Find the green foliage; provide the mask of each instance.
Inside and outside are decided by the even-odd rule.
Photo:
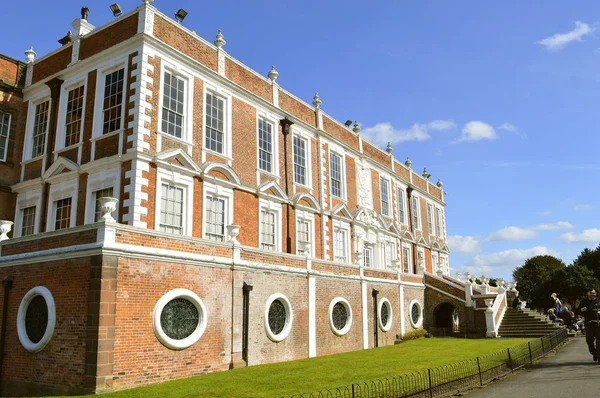
[[[517,284],[517,288],[522,299],[526,300],[532,308],[547,308],[554,307],[554,302],[550,296],[554,292],[560,293],[561,284],[566,272],[566,266],[562,260],[552,256],[546,255],[540,255],[528,259],[523,266],[516,268],[513,273],[513,277]]]
[[[578,306],[579,302],[585,295],[587,291],[598,286],[598,280],[595,276],[593,271],[583,265],[577,264],[573,264],[566,267],[560,289],[559,287],[560,297],[564,298],[563,302],[569,302],[574,306]]]
[[[585,267],[594,273],[595,278],[600,281],[600,243],[596,248],[592,250],[585,248],[573,262],[573,265],[580,265]]]
[[[428,336],[428,332],[424,329],[418,329],[406,333],[402,336],[402,340],[405,341],[411,340],[415,340],[419,338],[426,337]]]

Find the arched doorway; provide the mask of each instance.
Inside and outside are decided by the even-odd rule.
[[[439,337],[450,336],[459,331],[459,323],[460,321],[457,309],[450,303],[446,302],[438,305],[434,310],[434,321],[433,334]]]

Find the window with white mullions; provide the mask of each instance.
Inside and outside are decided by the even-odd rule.
[[[427,211],[428,229],[429,235],[434,235],[435,233],[434,229],[433,228],[433,207],[432,205],[428,203],[427,206]]]
[[[267,250],[276,250],[275,235],[276,227],[275,223],[276,217],[276,213],[271,211],[265,210],[261,210],[261,248]]]
[[[406,222],[405,219],[405,210],[404,200],[405,194],[404,190],[400,189],[397,190],[398,210],[398,221],[403,224]]]
[[[65,148],[79,143],[82,124],[84,97],[84,86],[80,86],[68,92],[68,98],[65,125]]]
[[[413,227],[416,231],[421,229],[419,219],[420,221],[419,214],[419,198],[415,196],[412,196],[412,201],[413,221]]]
[[[207,149],[223,154],[224,152],[224,122],[225,100],[209,92],[206,95],[206,132],[205,145]]]
[[[103,103],[103,135],[121,129],[122,123],[122,109],[123,99],[124,77],[124,68],[105,75],[105,85]]]
[[[10,126],[10,122],[11,114],[4,112],[0,112],[0,161],[4,161],[7,159],[8,145],[9,132]]]
[[[394,268],[393,263],[395,259],[395,247],[393,242],[386,242],[385,245],[385,255],[386,267],[389,268]]]
[[[23,208],[21,211],[21,236],[31,235],[34,233],[35,221],[36,210],[36,206],[30,206],[32,207]]]
[[[293,145],[294,167],[294,181],[299,184],[307,185],[306,176],[306,142],[304,139],[294,136],[293,139]]]
[[[185,81],[182,79],[168,72],[164,72],[163,97],[162,122],[162,131],[177,138],[182,138],[184,114],[184,105]]]
[[[273,160],[272,162],[273,154],[273,128],[272,124],[260,118],[258,122],[259,138],[259,168],[267,172],[273,172]]]
[[[343,197],[342,182],[342,165],[341,156],[332,152],[330,155],[330,170],[331,190],[331,194],[338,197]]]
[[[436,213],[435,220],[437,236],[440,237],[442,237],[441,223],[441,209],[440,209],[436,207]]]
[[[302,219],[297,221],[297,232],[296,230],[297,238],[299,243],[311,243],[310,230],[310,221]],[[304,254],[303,246],[299,244],[298,254]]]
[[[96,222],[100,221],[103,215],[103,213],[101,207],[100,199],[104,197],[113,197],[113,189],[114,188],[111,187],[103,189],[94,192],[95,204],[95,212],[94,221]]]
[[[388,216],[390,215],[390,209],[389,202],[390,204],[389,195],[389,182],[381,177],[380,182],[381,204],[381,211],[383,215]]]
[[[365,247],[363,250],[363,263],[365,267],[373,267],[373,248],[371,247]]]
[[[56,212],[55,215],[55,230],[63,229],[71,227],[70,226],[71,212],[72,198],[70,197],[65,199],[57,200],[55,203]]]
[[[334,228],[334,260],[338,262],[348,263],[347,234],[346,230],[339,228]]]
[[[166,232],[183,235],[183,199],[184,195],[183,188],[167,184],[162,184],[161,189],[161,199],[160,222],[160,230]]]
[[[402,256],[403,272],[406,273],[410,273],[410,249],[406,247],[402,247]]]
[[[45,146],[46,136],[48,125],[48,115],[49,101],[44,101],[46,102],[41,103],[36,106],[33,130],[32,143],[32,153],[31,157],[34,158],[38,157],[44,154],[45,150]]]
[[[224,242],[225,232],[225,200],[221,198],[212,196],[207,196],[206,213],[206,235],[207,239],[220,242]]]

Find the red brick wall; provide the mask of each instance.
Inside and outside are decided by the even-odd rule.
[[[198,164],[202,163],[201,157],[202,149],[204,144],[203,140],[204,106],[204,99],[203,94],[204,86],[204,82],[195,76],[194,81],[193,105],[194,109],[193,120],[193,142],[192,157]]]
[[[32,80],[32,84],[42,80],[66,68],[71,61],[72,51],[72,46],[62,49],[50,56],[35,63],[33,69]]]
[[[377,147],[374,146],[367,142],[363,140],[363,153],[371,159],[374,160],[380,164],[390,168],[390,164],[391,165],[389,156]]]
[[[356,180],[357,175],[356,172],[356,163],[354,159],[346,155],[346,170],[347,192],[347,196],[346,194],[348,208],[352,211],[358,207],[357,193]]]
[[[95,154],[95,159],[99,159],[116,155],[118,154],[119,144],[119,135],[118,134],[103,138],[96,141]]]
[[[138,14],[136,13],[102,30],[93,31],[88,35],[81,39],[79,57],[81,61],[118,44],[128,39],[137,33],[138,25]]]
[[[247,245],[253,247],[258,247],[259,239],[258,234],[259,212],[258,197],[255,195],[244,191],[236,190],[234,192],[234,225],[241,225],[240,234],[237,239],[243,245]]]
[[[76,231],[66,234],[55,234],[37,239],[33,245],[31,241],[18,241],[13,243],[10,240],[3,242],[1,257],[12,255],[32,252],[57,248],[66,247],[79,244],[83,244],[96,242],[97,236],[97,230],[91,229],[92,230]]]
[[[379,346],[393,345],[395,341],[395,336],[400,334],[400,315],[398,306],[399,302],[399,289],[397,285],[369,284],[367,287],[367,293],[368,303],[367,307],[368,311],[368,321],[369,347],[374,347],[374,327],[373,304],[372,289],[374,288],[379,291],[378,298],[378,303],[383,298],[387,298],[391,304],[392,312],[391,328],[386,333],[380,328],[378,328],[378,340]]]
[[[361,294],[361,286],[359,282],[351,282],[340,280],[325,278],[318,278],[316,282],[316,317],[317,355],[320,356],[362,349],[362,317]],[[339,336],[334,333],[331,328],[329,318],[329,307],[332,301],[335,297],[341,297],[345,299],[349,302],[352,312],[352,324],[350,329],[346,335]]]
[[[225,74],[228,79],[236,83],[269,102],[272,102],[272,86],[268,83],[251,72],[247,69],[234,62],[229,59],[225,59]]]
[[[316,122],[315,113],[312,109],[280,90],[279,93],[279,105],[283,110],[292,114],[299,118],[308,124],[312,126],[316,126]]]
[[[97,71],[94,70],[88,73],[87,87],[85,101],[85,113],[83,131],[82,164],[88,163],[91,158],[91,140],[93,128],[93,122],[95,98]]]
[[[28,387],[28,395],[44,391],[29,384],[38,383],[52,385],[72,386],[79,389],[83,388],[85,363],[88,292],[90,273],[90,257],[30,264],[1,268],[0,279],[8,275],[13,275],[13,287],[9,294],[5,347],[6,357],[4,358],[2,379],[9,390],[25,392]],[[56,325],[52,339],[41,351],[34,353],[27,351],[21,344],[18,338],[16,322],[18,309],[22,299],[29,290],[37,286],[43,286],[50,290],[55,302],[56,312]],[[2,312],[4,293],[0,297],[0,312]],[[55,391],[67,391],[65,387]],[[5,388],[4,393],[10,393]]]
[[[379,173],[371,168],[372,189],[373,205],[373,210],[380,214],[381,214],[381,205],[380,184]]]
[[[328,117],[323,115],[323,127],[325,131],[332,135],[332,136],[349,145],[356,150],[358,150],[358,139],[356,134],[341,126]]]
[[[17,86],[17,78],[19,66],[19,61],[4,58],[4,57],[0,56],[0,78],[4,83],[9,84],[13,86]]]
[[[256,109],[250,105],[234,97],[232,101],[232,149],[234,156],[232,166],[238,174],[244,185],[256,186],[257,154]],[[273,133],[275,140],[279,129],[275,124]],[[283,152],[280,150],[280,157],[283,158]]]
[[[231,271],[226,269],[201,267],[172,263],[120,258],[118,274],[113,376],[115,389],[120,389],[228,369],[231,349]],[[200,340],[187,349],[173,350],[163,346],[155,336],[152,327],[152,314],[157,301],[165,294],[174,288],[183,288],[191,290],[201,298],[207,309],[207,327]]]

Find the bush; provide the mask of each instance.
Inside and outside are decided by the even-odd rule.
[[[411,331],[404,334],[402,338],[403,341],[413,340],[424,337],[430,337],[429,333],[424,329],[420,329],[412,331]]]

